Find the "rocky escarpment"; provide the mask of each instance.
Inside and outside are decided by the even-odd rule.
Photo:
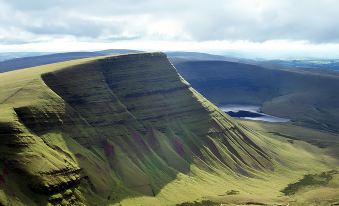
[[[5,176],[11,184],[3,184],[6,198],[11,199],[11,191],[18,191],[19,199],[27,198],[26,193],[38,193],[29,202],[33,204],[44,201],[56,204],[63,202],[66,204],[100,202],[99,203],[115,202],[131,195],[145,195],[154,196],[167,184],[176,178],[178,173],[190,174],[191,165],[195,165],[201,169],[213,173],[217,168],[234,175],[255,176],[256,171],[269,171],[273,169],[270,155],[258,144],[254,134],[236,123],[193,89],[177,73],[172,65],[163,53],[144,53],[100,58],[81,64],[77,64],[43,73],[28,83],[13,97],[3,104],[7,112],[6,118],[0,119],[1,135],[1,160],[13,174]],[[18,190],[17,176],[29,178],[24,180],[27,189]]]

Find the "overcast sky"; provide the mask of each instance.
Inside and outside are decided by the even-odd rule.
[[[324,58],[339,57],[339,0],[333,0],[6,0],[0,0],[0,51],[61,51],[90,50],[114,48],[122,48],[148,50],[184,50],[203,51],[268,58],[319,57]]]

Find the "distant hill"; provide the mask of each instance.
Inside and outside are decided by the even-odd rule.
[[[7,57],[11,57],[11,59],[0,61],[0,73],[19,69],[54,63],[70,60],[92,57],[108,55],[117,54],[138,53],[142,52],[137,50],[117,49],[113,49],[109,50],[105,50],[90,52],[70,52],[50,54],[38,53],[21,53],[15,54],[20,57],[21,54],[26,56],[19,58],[13,58],[16,57],[12,55]]]
[[[253,65],[222,61],[187,61],[174,63],[178,72],[200,92],[217,105],[228,104],[248,104],[261,105],[264,112],[274,115],[290,118],[297,124],[334,131],[339,131],[339,105],[339,79],[338,75],[334,75],[317,73],[295,69],[271,69]]]
[[[174,62],[191,60],[202,61],[216,60],[223,61],[231,61],[238,62],[239,60],[240,59],[228,57],[220,55],[208,54],[209,53],[191,52],[184,52],[178,51],[176,52],[166,52],[167,55],[169,59]]]
[[[26,57],[39,56],[49,54],[51,53],[45,52],[0,52],[0,62],[3,61],[13,59]]]
[[[122,54],[137,53],[141,53],[144,51],[137,50],[121,49],[109,49],[107,50],[103,50],[95,51],[95,53],[98,53],[106,55],[118,54]]]
[[[319,59],[311,59],[307,60],[275,60],[265,61],[262,63],[266,64],[270,64],[279,65],[292,68],[298,68],[317,69],[324,69],[336,71],[339,71],[339,60],[337,59],[331,59],[327,60]]]
[[[53,63],[70,60],[84,58],[97,56],[101,56],[102,54],[101,53],[89,52],[69,52],[65,53],[60,53],[35,56],[28,57],[18,58],[7,60],[0,62],[0,72],[5,72],[19,69],[37,66],[47,64]]]

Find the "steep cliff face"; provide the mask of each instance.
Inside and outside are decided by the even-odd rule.
[[[15,81],[21,86],[8,92],[1,100],[0,132],[1,138],[0,153],[1,167],[5,172],[0,173],[0,185],[3,189],[0,198],[2,205],[9,202],[38,204],[42,202],[56,204],[91,204],[95,202],[99,204],[113,203],[132,195],[141,195],[154,196],[167,184],[176,178],[179,173],[190,174],[192,165],[211,173],[222,170],[226,173],[249,177],[254,177],[257,172],[273,171],[270,153],[260,146],[260,140],[251,132],[236,123],[193,89],[177,73],[175,69],[163,53],[144,53],[98,58],[66,65],[55,65],[49,70],[37,69],[30,78],[16,77]]]

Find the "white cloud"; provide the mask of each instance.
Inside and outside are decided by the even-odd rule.
[[[55,42],[71,42],[81,47],[98,45],[107,46],[119,45],[124,48],[134,45],[133,49],[169,49],[176,45],[178,50],[183,48],[217,50],[237,50],[258,51],[270,51],[283,53],[289,51],[298,51],[305,54],[310,53],[307,49],[314,49],[314,53],[318,55],[332,51],[336,51],[339,40],[339,9],[336,0],[234,0],[210,0],[206,1],[186,0],[142,0],[138,1],[130,0],[51,0],[47,1],[39,0],[0,0],[0,50],[30,48],[45,44],[49,45]],[[69,48],[65,45],[56,45],[59,50],[77,50],[77,48]],[[145,44],[153,41],[154,45]],[[67,47],[62,49],[58,47]]]
[[[165,19],[161,20],[157,20],[147,25],[146,31],[146,35],[147,37],[163,39],[179,39],[190,40],[191,38],[184,30],[183,25],[179,22],[169,19]]]

